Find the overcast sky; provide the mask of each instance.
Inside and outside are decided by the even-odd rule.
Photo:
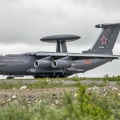
[[[73,34],[81,36],[80,40],[69,43],[67,43],[69,53],[70,52],[82,52],[82,50],[86,50],[90,48],[98,36],[101,30],[101,29],[94,28],[96,24],[107,23],[120,23],[120,1],[118,0],[114,1],[106,0],[54,0],[0,0],[0,54],[16,53],[20,53],[36,51],[55,51],[55,44],[46,43],[40,42],[40,38],[50,35],[59,34]],[[87,77],[89,76],[93,77],[100,76],[104,76],[105,74],[114,75],[120,75],[120,60],[115,60],[112,62],[104,65],[100,67],[82,74],[78,75]],[[120,54],[120,34],[114,48],[114,54]]]

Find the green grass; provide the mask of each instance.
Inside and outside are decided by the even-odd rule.
[[[16,83],[12,82],[14,83],[10,83],[4,82],[0,83],[0,90],[5,89],[11,89],[15,88],[18,89],[22,86],[27,86],[28,89],[35,89],[44,88],[48,88],[63,87],[73,87],[77,85],[77,83],[72,85],[65,85],[60,81],[57,82],[52,80],[53,81],[49,80],[51,81],[47,81],[43,79],[44,80],[37,81],[39,82],[31,83],[26,83],[20,82]]]
[[[40,78],[30,79],[24,78],[26,79],[6,79],[9,80],[41,80],[39,81],[49,79],[51,81],[55,81],[68,80],[78,81],[83,80],[95,80],[100,81],[98,80],[102,81],[100,80],[104,81],[108,80],[106,81],[120,81],[120,76],[114,76],[114,75],[111,77],[107,74],[102,77],[80,77],[76,75],[76,76],[69,78]],[[3,80],[5,79],[0,79]]]
[[[114,75],[111,77],[107,74],[102,77],[81,77],[77,76],[77,75],[71,78],[48,78],[51,80],[59,80],[57,81],[62,80],[71,80],[75,81],[86,80],[95,80],[100,81],[98,80],[102,81],[100,80],[107,81],[105,80],[110,81],[120,81],[120,76],[114,76]],[[42,78],[37,78],[39,79],[34,79],[37,80],[42,80]],[[45,77],[44,79],[46,79]]]
[[[85,85],[89,87],[94,86],[104,86],[108,85],[108,81],[116,81],[117,85],[119,85],[120,87],[120,76],[116,76],[110,77],[107,75],[102,78],[80,78],[77,76],[76,76],[72,78],[63,78],[65,79],[61,78],[39,78],[34,80],[38,80],[38,82],[32,83],[23,83],[23,82],[19,80],[21,82],[16,83],[13,79],[13,83],[10,83],[4,82],[4,79],[2,83],[0,83],[0,90],[5,89],[11,89],[15,88],[18,89],[22,86],[27,86],[27,88],[32,89],[32,88],[36,89],[41,88],[46,88],[61,87],[76,87],[77,83],[78,82],[82,80],[90,80],[93,82],[89,83],[91,84]],[[63,85],[62,80],[66,81],[67,80],[71,80],[76,82],[76,84],[66,85],[68,84],[64,84]],[[103,82],[103,83],[98,85],[98,84],[94,82],[94,80],[102,80]],[[17,80],[18,79],[14,80],[17,81]]]
[[[75,98],[73,94],[69,92],[66,92],[60,96],[54,96],[50,94],[44,94],[43,96],[39,96],[34,102],[28,102],[24,97],[20,99],[11,101],[6,103],[5,106],[0,105],[0,120],[120,120],[120,97],[117,93],[112,94],[108,94],[105,96],[100,96],[95,93],[91,94],[93,95],[88,95],[86,92],[86,88],[90,86],[97,86],[97,84],[93,82],[89,85],[85,86],[78,83],[74,85],[63,85],[61,82],[62,79],[53,79],[46,78],[42,79],[37,79],[40,81],[32,84],[19,82],[20,83],[0,83],[0,89],[10,89],[15,88],[19,89],[20,87],[25,85],[29,89],[33,88],[35,89],[39,88],[43,88],[64,87],[75,86],[79,89],[75,92],[79,95]],[[120,86],[120,76],[112,77],[110,77],[107,75],[102,78],[91,78],[91,80],[104,79],[104,82],[100,85],[103,86],[107,86],[107,81],[117,81],[117,85]],[[70,80],[78,81],[83,80],[83,79],[78,77],[73,78],[68,79]],[[59,103],[54,105],[53,104],[55,100],[56,100],[59,99]],[[89,79],[84,77],[84,80]],[[64,80],[66,80],[69,78],[65,78]],[[56,82],[55,83],[56,80],[60,82]]]
[[[50,103],[52,102],[56,99],[59,99],[52,96],[50,94],[46,95],[43,96],[45,97],[40,97],[35,101],[29,104],[25,99],[21,99],[18,101],[14,101],[11,103],[7,103],[9,104],[5,107],[0,108],[0,120],[119,120],[120,118],[120,96],[119,96],[116,94],[109,96],[99,96],[95,94],[94,94],[90,96],[86,93],[86,87],[80,84],[78,84],[78,90],[76,91],[78,95],[77,98],[74,98],[74,97],[71,93],[67,92],[65,92],[65,94],[61,96],[61,98],[58,104],[54,106]]]

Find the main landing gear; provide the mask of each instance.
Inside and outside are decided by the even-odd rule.
[[[14,76],[12,75],[10,75],[6,78],[9,79],[14,79]]]
[[[54,78],[67,78],[67,75],[56,75],[54,76],[52,77]]]
[[[36,78],[47,78],[45,77],[54,78],[67,78],[67,75],[60,75],[48,76],[40,76],[36,75],[36,76],[33,77]]]

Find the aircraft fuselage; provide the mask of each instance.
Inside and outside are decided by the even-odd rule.
[[[71,75],[77,73],[81,73],[79,72],[73,71],[69,71],[64,68],[65,69],[61,68],[60,69],[56,68],[51,68],[53,67],[45,68],[35,68],[34,65],[34,61],[39,59],[41,59],[35,56],[26,56],[25,54],[21,54],[19,55],[12,55],[0,56],[0,74],[3,75],[12,75],[17,76],[32,75],[38,77],[53,77],[57,75],[61,76],[62,77]],[[75,60],[74,63],[75,64],[74,67],[76,69],[80,69],[84,70],[84,72],[88,70],[93,69],[106,63],[110,61],[110,59],[88,59],[84,60]],[[32,72],[28,72],[29,68],[30,69],[36,70]]]

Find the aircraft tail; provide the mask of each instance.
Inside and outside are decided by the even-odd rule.
[[[90,53],[97,54],[95,53],[99,54],[98,53],[104,54],[102,53],[109,54],[113,54],[112,51],[113,48],[119,33],[120,29],[120,23],[115,23],[117,24],[101,24],[94,26],[97,28],[102,28],[102,31],[100,35],[97,40],[89,50],[85,51],[82,52],[85,53]]]

